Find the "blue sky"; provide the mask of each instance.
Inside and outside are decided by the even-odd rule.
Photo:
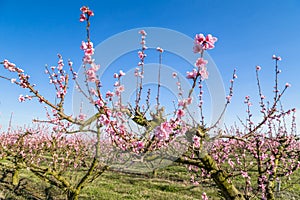
[[[300,50],[300,2],[296,0],[238,0],[180,0],[124,1],[120,0],[102,1],[60,1],[56,0],[48,1],[32,1],[0,0],[0,25],[1,29],[0,40],[0,60],[7,59],[21,67],[29,74],[40,89],[48,94],[52,91],[44,71],[45,64],[54,65],[57,61],[56,53],[62,54],[65,60],[72,59],[75,65],[75,69],[79,69],[82,53],[79,48],[81,41],[85,39],[84,25],[79,22],[79,8],[83,5],[88,5],[95,13],[95,17],[91,18],[92,28],[91,34],[94,44],[98,44],[113,35],[131,29],[141,27],[161,27],[175,30],[192,37],[197,33],[212,34],[219,38],[215,48],[209,52],[219,70],[224,81],[225,88],[229,85],[229,81],[233,69],[237,68],[238,78],[235,85],[235,91],[233,100],[226,117],[231,122],[237,114],[243,117],[245,109],[243,102],[244,96],[250,95],[256,103],[257,95],[255,76],[255,66],[260,64],[262,68],[261,75],[264,92],[267,97],[272,98],[272,87],[274,83],[273,62],[270,57],[274,54],[279,55],[284,59],[280,62],[280,68],[283,72],[280,76],[280,83],[283,88],[287,81],[293,85],[288,91],[284,99],[285,108],[293,107],[300,108],[299,54]],[[43,106],[34,102],[19,103],[17,99],[20,94],[26,94],[24,91],[4,80],[0,80],[0,124],[6,128],[12,111],[13,113],[13,125],[28,124],[33,117],[43,117]],[[4,70],[0,68],[0,74],[10,76]]]

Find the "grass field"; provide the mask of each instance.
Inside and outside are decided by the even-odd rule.
[[[139,175],[135,174],[128,174],[111,171],[108,171],[91,184],[83,189],[79,199],[88,200],[93,199],[98,200],[115,200],[122,199],[141,200],[145,199],[166,200],[178,200],[201,199],[202,192],[206,192],[210,199],[215,200],[223,199],[218,195],[218,191],[213,182],[206,180],[201,184],[197,186],[193,185],[189,182],[190,177],[186,170],[186,168],[182,166],[170,166],[157,171],[157,176],[153,178],[152,174]],[[20,200],[31,199],[47,199],[60,200],[65,199],[65,194],[60,190],[54,187],[41,182],[38,178],[24,171],[21,175],[22,182],[18,188],[13,188],[10,186],[5,184],[5,180],[10,177],[3,178],[0,187],[0,199]],[[300,199],[300,187],[298,177],[297,175],[293,176],[292,184],[287,187],[283,184],[282,186],[283,190],[277,195],[278,199],[296,199],[294,200]]]

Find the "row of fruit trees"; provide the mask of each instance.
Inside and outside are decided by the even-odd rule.
[[[121,70],[111,76],[116,80],[112,91],[104,91],[103,85],[97,73],[101,66],[92,58],[95,52],[90,33],[90,19],[95,13],[84,5],[81,9],[80,22],[86,23],[87,39],[80,44],[84,55],[82,60],[84,72],[80,74],[74,71],[72,61],[65,62],[60,54],[56,65],[45,69],[46,73],[54,89],[53,95],[57,97],[54,102],[46,98],[22,68],[7,60],[1,62],[5,70],[12,72],[10,77],[2,76],[0,77],[24,89],[28,94],[19,96],[19,101],[37,101],[47,106],[46,120],[35,120],[37,126],[3,131],[0,136],[0,167],[3,171],[2,176],[8,176],[1,183],[14,190],[22,184],[21,174],[25,170],[64,192],[69,200],[78,199],[82,188],[90,184],[108,169],[127,171],[143,169],[153,170],[173,162],[184,165],[191,174],[192,184],[199,185],[204,178],[213,180],[223,198],[239,200],[258,198],[265,199],[275,199],[275,194],[279,189],[280,183],[288,184],[290,177],[300,166],[300,145],[296,131],[295,116],[296,109],[282,110],[281,98],[290,85],[288,83],[281,88],[278,82],[280,57],[274,55],[275,73],[274,97],[268,100],[261,89],[259,74],[261,67],[257,66],[256,71],[260,120],[255,123],[253,119],[252,100],[249,96],[245,97],[245,106],[247,110],[247,120],[240,125],[227,128],[220,128],[219,124],[233,96],[233,89],[237,76],[234,70],[225,102],[224,109],[216,123],[210,126],[206,125],[202,112],[203,106],[203,93],[205,80],[210,78],[205,52],[214,48],[217,39],[211,35],[197,34],[194,39],[194,48],[190,50],[199,55],[194,67],[185,76],[192,83],[186,96],[182,91],[180,80],[176,73],[170,74],[176,81],[178,89],[178,101],[174,104],[172,112],[167,114],[162,103],[161,79],[158,75],[156,92],[144,88],[143,81],[146,76],[145,67],[147,49],[146,42],[147,33],[143,30],[138,33],[141,37],[141,48],[138,52],[139,61],[134,72],[135,97],[132,103],[122,101],[122,95],[127,87],[122,81],[127,74]],[[76,116],[65,112],[66,97],[69,93],[69,84],[72,80],[76,87],[96,112],[89,116],[82,111]],[[196,121],[191,114],[190,104],[196,103],[201,118]],[[159,65],[162,65],[163,49],[158,46]],[[155,109],[150,110],[151,95],[155,95]],[[80,177],[74,180],[71,173],[80,171]],[[209,199],[204,191],[198,198]],[[77,77],[84,77],[84,82],[80,83]],[[285,122],[290,120],[291,124]]]

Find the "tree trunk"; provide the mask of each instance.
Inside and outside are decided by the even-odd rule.
[[[78,190],[74,191],[68,191],[67,196],[67,200],[78,200],[79,199],[79,195],[80,191]]]
[[[227,181],[227,176],[226,172],[225,172],[218,167],[215,161],[211,156],[206,153],[200,157],[199,158],[203,164],[205,168],[208,172],[210,172],[212,178],[217,185],[219,189],[220,189],[223,196],[226,200],[245,200],[244,196],[239,192],[233,184]]]

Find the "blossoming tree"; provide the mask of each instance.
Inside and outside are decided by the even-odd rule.
[[[144,92],[143,81],[145,75],[144,70],[147,47],[146,40],[147,33],[142,29],[139,33],[141,37],[141,50],[137,53],[140,61],[134,72],[136,84],[135,99],[132,104],[123,104],[122,95],[126,88],[122,83],[122,78],[127,75],[121,70],[113,75],[116,80],[113,91],[103,91],[102,83],[97,73],[100,67],[93,58],[94,48],[90,36],[90,19],[95,13],[84,5],[81,9],[80,21],[86,23],[87,39],[80,44],[83,51],[84,84],[80,84],[77,80],[78,74],[74,71],[72,62],[68,61],[69,73],[66,72],[62,56],[58,55],[59,60],[57,65],[46,69],[50,82],[55,88],[57,102],[52,102],[43,96],[30,81],[30,76],[25,74],[24,70],[7,60],[2,61],[4,68],[17,75],[16,79],[0,76],[29,91],[28,95],[19,95],[19,102],[35,99],[52,109],[47,114],[47,120],[37,122],[47,122],[52,129],[52,138],[49,143],[45,142],[46,147],[42,149],[35,143],[49,137],[31,129],[26,130],[23,134],[8,142],[2,148],[4,158],[9,158],[15,169],[13,177],[17,177],[18,167],[28,167],[34,174],[56,186],[66,190],[68,199],[78,199],[81,189],[100,175],[109,167],[119,167],[123,165],[131,164],[137,160],[141,163],[155,165],[163,160],[171,160],[188,166],[189,171],[193,174],[192,180],[196,185],[204,177],[213,179],[224,199],[249,199],[258,196],[264,199],[275,199],[274,192],[277,181],[289,176],[300,167],[299,145],[295,127],[295,109],[284,111],[280,106],[280,100],[285,91],[290,85],[286,84],[281,93],[278,87],[278,62],[282,59],[274,55],[275,65],[275,83],[274,97],[272,101],[266,101],[260,86],[259,75],[260,66],[256,67],[259,98],[259,104],[261,108],[262,120],[256,124],[252,119],[250,96],[245,98],[248,116],[246,122],[242,126],[223,130],[218,128],[218,124],[231,100],[233,93],[233,84],[237,76],[234,69],[228,96],[219,120],[208,128],[205,123],[202,111],[203,105],[203,83],[209,76],[207,65],[208,61],[204,59],[204,52],[214,48],[217,38],[210,35],[196,34],[193,51],[199,55],[194,68],[187,72],[186,77],[192,84],[187,96],[183,95],[178,78],[178,100],[171,115],[167,116],[164,105],[161,104],[161,78],[159,73],[157,81],[157,91],[154,111],[150,111],[150,102],[151,90]],[[82,111],[77,117],[66,113],[64,109],[66,95],[70,79],[74,80],[77,89],[88,101],[96,111],[94,115],[88,116]],[[64,176],[65,165],[75,167],[85,165],[85,173],[79,180],[73,181]],[[200,120],[190,124],[185,117],[190,115],[189,105],[194,101],[199,101]],[[66,135],[79,135],[83,133],[93,135],[93,141],[87,146],[82,147],[83,138],[77,140]],[[290,129],[285,124],[285,117],[292,115],[292,125]],[[164,50],[158,46],[159,64],[161,65]],[[56,152],[58,145],[62,146],[61,141],[71,146],[63,147],[60,152]],[[70,155],[75,161],[77,156],[89,163],[70,161]],[[242,177],[244,184],[237,186],[236,177]],[[26,154],[22,148],[27,150],[36,148],[40,150]],[[146,93],[146,105],[141,104],[143,92]],[[17,154],[8,150],[21,148]],[[50,153],[50,159],[44,159],[46,152]],[[16,140],[20,141],[21,147],[14,145]],[[202,198],[207,199],[206,193],[202,193]],[[216,131],[215,135],[209,135],[210,131]],[[196,92],[199,99],[192,98]],[[177,74],[173,72],[173,77],[177,79]],[[67,148],[75,150],[72,154]],[[138,130],[132,129],[133,123]],[[36,152],[43,152],[42,157]]]

